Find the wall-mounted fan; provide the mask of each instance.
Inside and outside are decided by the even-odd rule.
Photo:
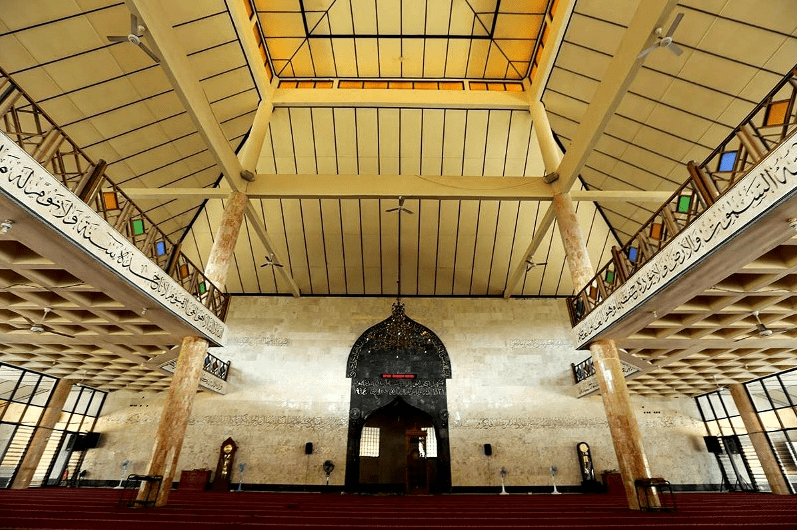
[[[263,267],[278,267],[282,268],[284,266],[283,265],[275,260],[275,254],[273,253],[268,254],[270,255],[265,256],[265,262],[259,266],[262,268]]]
[[[672,36],[680,23],[685,13],[678,13],[666,34],[663,35],[663,28],[659,27],[654,32],[657,38],[656,43],[642,51],[637,57],[637,59],[641,59],[653,51],[658,48],[666,48],[673,52],[676,56],[680,56],[683,52],[683,50],[673,42]]]
[[[143,37],[146,31],[146,27],[138,23],[136,15],[130,14],[131,19],[130,32],[127,36],[115,35],[106,36],[110,42],[129,42],[137,46],[150,56],[156,63],[160,63],[160,58],[142,42],[141,38]]]
[[[767,327],[761,320],[759,315],[759,311],[753,311],[753,315],[757,321],[755,329],[741,337],[734,339],[734,341],[738,341],[753,337],[760,337],[765,338],[777,334],[787,333],[793,331],[797,328],[793,328],[774,330]]]
[[[54,329],[51,327],[44,324],[44,321],[49,313],[52,311],[49,307],[45,307],[43,315],[39,322],[35,322],[29,318],[23,315],[22,318],[30,324],[30,326],[25,328],[16,328],[19,329],[25,329],[35,334],[49,333],[70,338],[74,338],[74,336],[69,334],[63,333]]]

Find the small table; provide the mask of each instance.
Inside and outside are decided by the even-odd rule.
[[[655,511],[676,511],[675,499],[670,482],[660,477],[645,478],[638,479],[634,482],[636,490],[638,502],[640,510]],[[653,488],[658,488],[663,495],[665,487],[668,490],[672,505],[667,507],[663,503],[659,506],[650,506],[649,497],[649,491]],[[644,492],[645,503],[643,504],[641,500],[640,491]],[[662,495],[658,498],[663,501]]]
[[[163,476],[159,475],[149,475],[129,474],[125,481],[124,488],[119,503],[128,507],[142,506],[145,507],[154,506],[158,496],[162,483]],[[140,483],[151,483],[149,494],[146,500],[140,500],[136,499],[137,493]],[[152,492],[154,488],[154,497]],[[131,496],[128,492],[132,492]]]

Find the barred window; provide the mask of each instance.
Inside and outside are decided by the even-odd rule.
[[[437,458],[437,444],[434,427],[425,427],[421,429],[427,433],[426,440],[426,451],[425,458]]]
[[[379,443],[380,429],[377,427],[363,427],[361,436],[359,456],[374,457],[379,457]]]

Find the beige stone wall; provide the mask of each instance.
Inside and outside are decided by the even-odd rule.
[[[507,485],[550,485],[549,466],[558,466],[558,484],[580,484],[574,444],[583,440],[591,445],[596,472],[618,467],[599,395],[577,400],[569,363],[581,362],[589,353],[573,350],[564,301],[550,299],[407,299],[406,315],[433,330],[446,346],[452,362],[452,379],[447,381],[453,486],[498,485],[500,467],[508,469]],[[235,297],[227,320],[230,330],[227,346],[213,353],[232,362],[226,396],[203,392],[197,396],[179,463],[180,469],[215,468],[220,443],[230,436],[240,445],[235,464],[246,462],[245,483],[321,485],[325,479],[320,465],[329,458],[337,465],[329,483],[343,484],[345,462],[350,384],[344,373],[349,351],[360,334],[389,315],[392,300],[371,298],[309,298]],[[703,426],[692,398],[655,400],[634,398],[652,472],[680,484],[719,482],[718,466],[702,444]],[[134,461],[130,472],[145,472],[163,395],[116,392],[110,395],[96,429],[105,433],[102,447],[88,452],[84,466],[94,479],[118,479],[122,460]],[[485,457],[482,448],[485,443],[493,444],[493,457]],[[305,456],[304,443],[313,441],[315,454]],[[232,481],[239,480],[236,464]]]

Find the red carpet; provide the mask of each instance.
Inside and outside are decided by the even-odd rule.
[[[213,492],[196,493],[173,491],[166,507],[151,509],[119,507],[120,491],[111,489],[69,488],[51,488],[24,490],[0,490],[0,528],[5,530],[28,529],[73,529],[146,530],[161,529],[224,530],[236,528],[427,529],[431,528],[478,529],[557,528],[561,529],[628,528],[786,528],[797,529],[797,496],[780,496],[746,493],[676,493],[678,511],[674,512],[636,512],[627,509],[621,497],[605,495],[448,495],[423,497],[343,495],[337,494],[245,492],[241,493]]]

